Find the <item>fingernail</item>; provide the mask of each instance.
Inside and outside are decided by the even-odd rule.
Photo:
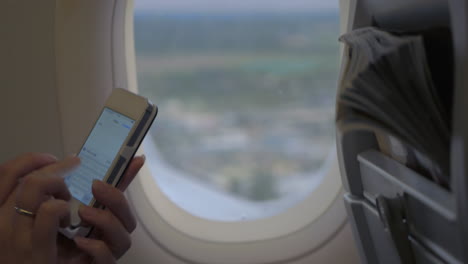
[[[75,243],[82,245],[88,245],[89,243],[89,239],[82,237],[78,236],[74,238]]]
[[[73,162],[74,164],[72,165],[76,165],[76,166],[80,164],[81,163],[81,159],[77,156],[76,155],[74,156],[70,156],[72,155],[68,156],[63,160],[68,160]]]
[[[51,160],[56,161],[58,161],[58,158],[54,155],[48,153],[44,153],[44,157],[45,156]]]
[[[93,180],[92,187],[95,191],[102,192],[104,192],[106,186],[103,185],[105,185],[102,181],[98,180],[94,179],[96,180]]]
[[[93,186],[92,184],[93,193],[95,194],[97,193],[105,195],[105,193],[107,193],[109,189],[108,186],[110,186],[102,181],[98,180],[93,180]]]
[[[144,154],[142,154],[141,157],[143,161],[143,164],[146,160],[146,155]]]
[[[95,216],[96,214],[95,210],[92,208],[87,206],[81,205],[79,209],[81,215],[82,215],[87,218],[91,218]]]

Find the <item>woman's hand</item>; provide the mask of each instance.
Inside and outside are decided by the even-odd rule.
[[[57,250],[56,243],[57,231],[60,224],[67,225],[69,212],[67,200],[71,198],[62,176],[79,164],[79,158],[69,158],[59,162],[52,155],[33,153],[29,153],[7,162],[0,167],[0,263],[56,263]]]
[[[95,263],[114,263],[116,259],[120,258],[131,246],[130,234],[136,227],[136,221],[129,207],[127,200],[122,192],[127,188],[145,162],[144,155],[133,159],[117,188],[105,183],[98,181],[93,182],[92,192],[96,200],[107,208],[105,210],[86,206],[80,207],[79,212],[81,219],[90,225],[95,226],[89,238],[76,237],[73,242],[60,234],[59,239],[59,263],[90,263],[90,259],[94,259]]]
[[[136,223],[122,192],[129,185],[144,162],[144,157],[137,157],[131,163],[118,189],[96,181],[93,185],[93,193],[99,202],[109,208],[105,210],[85,207],[80,208],[80,216],[87,222],[95,226],[93,233],[90,238],[76,238],[74,242],[58,234],[58,226],[68,226],[69,220],[69,212],[68,201],[71,197],[65,185],[63,176],[79,164],[79,159],[74,157],[58,162],[55,157],[47,154],[30,153],[23,155],[0,166],[0,263],[89,263],[93,260],[97,263],[112,263],[126,252],[130,246],[129,233],[134,230]],[[26,211],[15,211],[15,207]]]

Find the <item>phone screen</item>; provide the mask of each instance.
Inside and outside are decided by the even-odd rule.
[[[94,127],[78,155],[81,160],[80,166],[65,178],[65,182],[72,196],[83,203],[88,204],[92,201],[93,197],[91,190],[92,183],[94,179],[103,180],[114,159],[133,126],[135,121],[127,117],[108,108],[104,108]]]

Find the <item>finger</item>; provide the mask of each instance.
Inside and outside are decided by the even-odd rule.
[[[16,206],[22,209],[29,211],[33,213],[37,213],[39,208],[42,203],[47,201],[54,197],[65,200],[70,200],[70,195],[63,180],[65,179],[56,176],[54,177],[46,177],[37,174],[35,175],[27,176],[18,191]],[[30,244],[32,237],[31,238],[34,222],[34,216],[23,215],[14,212],[12,207],[12,210],[13,215],[11,216],[14,235],[16,240],[20,244]]]
[[[130,235],[120,221],[108,210],[104,210],[96,208],[85,206],[80,206],[79,212],[81,219],[85,222],[95,227],[102,235],[103,240],[105,241],[112,252],[118,258],[124,254],[131,246],[131,242]]]
[[[38,171],[42,174],[49,175],[53,175],[63,177],[68,173],[77,168],[80,163],[80,158],[76,156],[72,156],[66,158],[59,162],[54,163],[54,164],[44,167]]]
[[[33,171],[56,162],[57,158],[49,154],[41,153],[26,153],[16,158],[11,160],[0,166],[0,176],[1,180],[0,189],[0,205],[4,203],[10,195],[17,184],[18,183],[18,179],[28,174]]]
[[[58,230],[59,226],[66,226],[69,221],[70,212],[68,203],[62,200],[57,200],[51,199],[41,204],[36,216],[34,223],[32,235],[33,253],[38,263],[53,263],[57,256],[57,246],[56,248]]]
[[[53,164],[31,173],[24,178],[17,192],[16,206],[23,209],[34,213],[38,210],[40,205],[52,197],[68,201],[71,197],[70,193],[61,175],[75,167],[79,164],[79,159],[73,157]],[[14,230],[16,236],[20,239],[27,240],[32,228],[34,220],[33,217],[17,214],[16,213],[13,217],[15,229]]]
[[[84,252],[89,255],[94,259],[94,263],[99,264],[109,264],[116,263],[116,260],[107,246],[103,241],[81,237],[75,237],[74,240],[78,248]]]
[[[48,200],[52,197],[68,201],[71,197],[70,193],[64,181],[64,178],[56,176],[44,175],[40,173],[35,173],[35,172],[25,177],[23,182],[20,186],[18,191],[16,205],[21,208],[32,212],[36,212],[41,204],[42,203]]]
[[[108,208],[117,218],[121,222],[128,232],[133,232],[136,227],[136,220],[131,210],[127,200],[123,193],[119,189],[115,188],[108,184],[101,181],[93,181],[92,191],[95,198],[98,202]]]
[[[42,168],[31,173],[24,177],[20,186],[19,187],[16,203],[17,206],[29,211],[34,212],[37,210],[40,204],[50,198],[51,196],[68,201],[70,198],[70,194],[63,177],[65,173],[72,170],[78,166],[80,162],[79,158],[75,157],[70,157],[63,160]]]
[[[140,169],[144,164],[146,159],[147,158],[143,155],[133,158],[133,159],[126,170],[122,178],[117,187],[119,190],[124,191],[128,187],[135,177]]]
[[[64,161],[57,162],[52,165],[47,166],[28,174],[28,176],[37,175],[41,175],[45,177],[48,175],[54,175],[58,177],[62,177],[66,172],[74,169],[78,166],[80,162],[79,158],[75,157],[70,157],[63,160]],[[32,179],[25,179],[29,177],[21,178],[21,183],[14,191],[17,195],[11,195],[7,200],[8,208],[13,208],[11,207],[17,206],[18,194],[22,190],[17,189],[23,189],[25,180],[30,181]],[[37,189],[34,182],[30,184],[30,189]],[[38,205],[45,200],[41,200],[40,202],[36,203]],[[63,199],[68,200],[65,196]],[[32,195],[27,195],[30,196]]]

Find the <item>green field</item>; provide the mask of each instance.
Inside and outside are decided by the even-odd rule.
[[[310,175],[319,168],[334,142],[333,116],[338,67],[338,14],[242,14],[232,15],[174,14],[135,14],[135,37],[137,56],[138,79],[140,92],[158,104],[160,111],[156,125],[152,133],[158,148],[168,163],[213,186],[251,200],[265,200],[277,198],[295,190],[283,190],[281,183],[302,175]]]

